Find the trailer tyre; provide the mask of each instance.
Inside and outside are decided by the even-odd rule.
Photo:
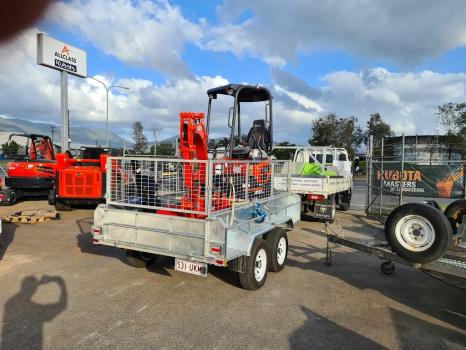
[[[452,239],[452,229],[450,223],[440,210],[428,205],[417,203],[409,203],[396,208],[389,216],[385,224],[385,235],[388,243],[393,251],[403,258],[412,263],[427,263],[436,260],[442,256],[450,246]]]
[[[288,248],[288,242],[286,230],[282,228],[276,228],[269,232],[266,237],[268,256],[270,260],[269,267],[269,271],[276,272],[281,271],[285,267],[287,258]]]
[[[256,239],[253,244],[251,251],[251,255],[245,258],[245,264],[243,272],[239,274],[239,280],[241,285],[244,289],[251,290],[256,290],[262,287],[266,280],[269,266],[269,262],[267,250],[267,246],[266,242],[262,239]]]
[[[452,226],[453,234],[456,234],[460,225],[463,223],[463,216],[466,215],[466,199],[461,199],[463,200],[457,200],[453,202],[448,205],[444,212],[445,218],[446,216]]]
[[[158,257],[158,255],[153,254],[149,253],[141,252],[130,250],[125,250],[126,258],[128,265],[138,268],[143,268],[149,265],[153,264]]]

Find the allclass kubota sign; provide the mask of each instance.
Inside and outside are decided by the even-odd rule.
[[[87,59],[86,52],[82,50],[60,41],[53,38],[49,37],[42,33],[37,33],[37,62],[38,64],[62,71],[65,71],[71,74],[81,77],[87,77]]]

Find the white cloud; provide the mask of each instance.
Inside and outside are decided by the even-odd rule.
[[[47,20],[73,31],[77,31],[81,34],[98,49],[109,55],[113,55],[123,62],[143,67],[149,67],[165,74],[170,78],[191,77],[189,68],[181,57],[185,44],[199,42],[203,36],[202,23],[193,23],[183,17],[178,7],[174,7],[164,0],[156,1],[141,0],[137,1],[123,0],[109,1],[91,0],[87,1],[79,0],[74,0],[69,2],[56,2],[48,13]]]
[[[207,90],[215,86],[225,85],[229,82],[220,76],[210,77],[206,76],[190,78],[183,78],[157,85],[151,81],[142,79],[115,79],[110,76],[98,75],[94,77],[109,85],[111,84],[129,87],[131,90],[111,89],[109,93],[109,117],[112,128],[129,128],[131,123],[140,120],[147,129],[155,122],[165,129],[161,136],[172,136],[178,133],[179,125],[179,112],[184,111],[206,112],[207,107]],[[37,28],[30,28],[8,43],[0,47],[0,115],[37,121],[60,123],[60,84],[58,71],[37,65],[36,60],[36,38]],[[82,79],[70,75],[68,92],[71,126],[83,126],[91,124],[103,127],[106,117],[106,92],[101,84],[90,79]],[[224,102],[222,106],[227,110]],[[215,125],[221,125],[216,121]]]
[[[443,74],[427,71],[416,73],[394,73],[382,68],[375,68],[360,72],[337,71],[322,77],[326,85],[317,91],[308,86],[306,90],[303,86],[303,81],[285,74],[274,74],[277,85],[286,84],[286,94],[291,97],[293,93],[306,97],[317,105],[322,107],[325,113],[333,112],[342,116],[356,115],[363,126],[372,112],[379,112],[385,120],[389,122],[393,130],[397,133],[415,134],[432,133],[439,129],[435,114],[438,106],[444,103],[466,101],[465,85],[466,73]],[[298,108],[288,101],[290,108]],[[283,91],[283,87],[276,92]]]
[[[328,1],[314,0],[290,0],[285,3],[280,0],[227,0],[218,8],[221,24],[210,30],[210,37],[206,41],[205,48],[216,51],[230,51],[239,56],[250,55],[260,58],[273,66],[282,66],[289,61],[294,59],[298,52],[309,52],[316,49],[341,49],[363,58],[389,59],[402,65],[416,64],[426,58],[437,56],[451,49],[466,46],[466,8],[464,0],[447,0],[443,1],[427,0],[415,0],[411,1],[399,0],[388,1],[384,0],[332,0]],[[245,11],[250,11],[253,15],[238,23],[238,20]]]
[[[322,77],[325,86],[316,89],[300,79],[280,70],[272,70],[274,99],[275,140],[289,140],[304,144],[308,138],[311,121],[322,113],[333,112],[343,116],[356,115],[363,125],[372,112],[380,112],[384,119],[388,120],[396,132],[415,133],[430,133],[439,128],[436,123],[434,113],[438,105],[448,102],[466,101],[465,89],[466,73],[444,74],[427,71],[415,73],[392,73],[382,67],[359,72],[337,71]],[[161,138],[178,134],[179,113],[183,111],[207,112],[207,89],[229,83],[223,76],[203,76],[170,80],[163,84],[156,84],[149,80],[128,78],[118,79],[105,75],[98,75],[97,78],[113,84],[128,86],[130,90],[111,89],[109,96],[109,114],[112,129],[128,128],[133,121],[140,120],[147,129],[155,122],[164,128]],[[59,75],[57,71],[36,65],[36,30],[32,28],[24,32],[14,40],[0,47],[0,115],[39,121],[60,123],[60,98]],[[69,103],[72,126],[91,124],[103,127],[105,120],[105,90],[100,84],[89,79],[82,79],[69,76]],[[212,136],[225,135],[227,113],[232,101],[226,97],[217,99],[213,111]],[[249,109],[244,109],[246,119],[243,124],[243,132],[247,132],[252,120],[262,116],[263,108],[257,106]]]

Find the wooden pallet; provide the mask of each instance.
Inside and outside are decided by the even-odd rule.
[[[53,210],[51,211],[40,209],[42,210],[31,210],[19,212],[3,217],[2,221],[12,223],[23,223],[32,224],[49,221],[51,219],[60,219],[60,214]]]

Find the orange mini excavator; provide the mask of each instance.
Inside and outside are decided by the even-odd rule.
[[[269,154],[272,147],[272,97],[268,89],[260,86],[236,84],[224,86],[212,89],[207,92],[209,99],[207,119],[206,121],[204,113],[182,112],[180,116],[180,127],[179,154],[185,160],[197,160],[193,162],[187,162],[183,164],[184,170],[183,174],[185,187],[187,190],[181,200],[181,208],[187,210],[198,211],[204,211],[206,203],[207,165],[207,160],[211,159],[221,175],[213,175],[212,182],[213,191],[210,203],[213,211],[221,210],[230,207],[232,198],[236,194],[247,192],[250,199],[268,197],[271,186],[271,171]],[[228,95],[234,97],[234,102],[228,116],[228,126],[230,130],[230,139],[226,148],[222,150],[214,149],[209,150],[208,135],[211,117],[211,108],[212,100],[216,99],[218,95]],[[240,107],[243,102],[266,102],[264,119],[254,120],[253,125],[245,139],[241,139],[241,128]],[[244,188],[242,183],[228,183],[227,178],[233,178],[237,175],[244,178],[248,173],[248,187]],[[193,216],[199,217],[198,214],[181,213],[168,210],[157,210],[158,214]],[[248,163],[244,160],[254,161]]]
[[[48,136],[35,134],[11,134],[8,141],[9,149],[8,157],[12,160],[7,164],[7,176],[4,184],[8,187],[0,193],[0,204],[7,205],[14,205],[18,199],[24,196],[46,196],[48,192],[53,186],[55,178],[56,163],[54,146],[51,140]],[[18,147],[12,147],[15,143]]]

